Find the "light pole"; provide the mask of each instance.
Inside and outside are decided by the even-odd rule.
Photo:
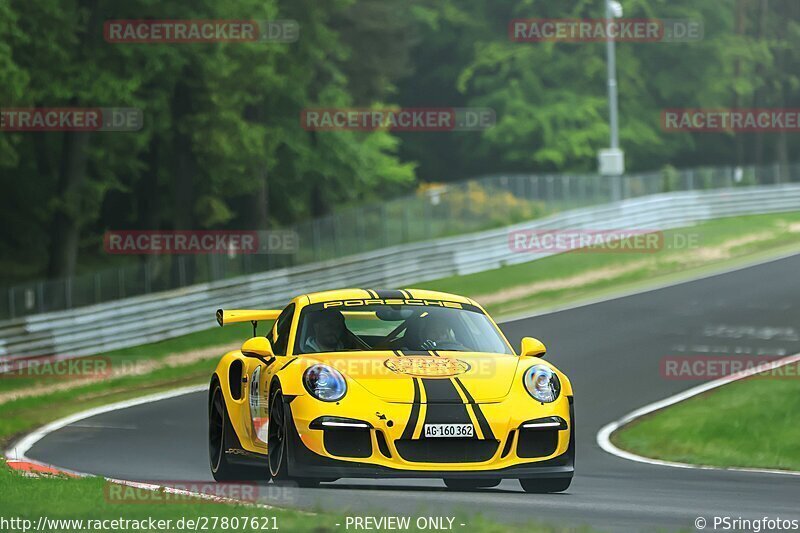
[[[612,200],[616,201],[622,198],[621,176],[624,172],[624,155],[619,145],[618,93],[616,73],[616,64],[615,41],[607,26],[606,52],[607,56],[607,78],[609,107],[610,145],[609,149],[601,150],[599,154],[599,174],[610,177],[612,186]],[[617,0],[605,0],[605,13],[607,24],[615,18],[620,18],[623,14],[623,8]]]

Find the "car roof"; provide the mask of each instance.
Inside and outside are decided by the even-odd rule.
[[[461,296],[444,292],[416,289],[399,289],[395,290],[377,289],[351,288],[311,293],[305,295],[308,299],[309,303],[315,303],[340,300],[399,299],[442,300],[467,304],[475,304],[471,299]]]

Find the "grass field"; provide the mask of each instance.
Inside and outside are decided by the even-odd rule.
[[[642,456],[672,461],[723,467],[749,467],[794,470],[800,470],[800,381],[796,373],[793,378],[756,377],[726,385],[721,388],[690,399],[643,418],[613,434],[612,442],[619,447]]]

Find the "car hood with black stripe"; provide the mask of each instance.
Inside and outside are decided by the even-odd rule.
[[[349,379],[354,381],[382,400],[399,403],[486,403],[500,401],[508,395],[516,378],[520,358],[514,355],[445,351],[447,352],[367,351],[320,354],[313,354],[312,358],[335,368]]]

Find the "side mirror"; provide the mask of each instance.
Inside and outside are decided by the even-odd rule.
[[[540,340],[530,337],[524,337],[521,342],[520,356],[522,356],[543,358],[546,353],[546,347]]]
[[[258,336],[249,339],[243,343],[241,350],[244,356],[253,355],[268,358],[274,355],[270,341],[266,338],[262,336]]]

